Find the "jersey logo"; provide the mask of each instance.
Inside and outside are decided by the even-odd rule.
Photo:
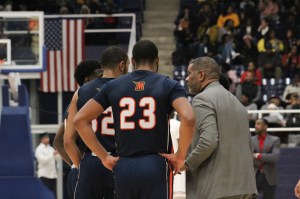
[[[135,85],[135,91],[143,91],[144,89],[145,82],[143,81],[138,82],[134,81],[133,82]]]

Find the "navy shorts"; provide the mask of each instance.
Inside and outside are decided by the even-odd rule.
[[[172,171],[169,166],[165,158],[155,154],[142,156],[132,157],[120,157],[120,158],[113,170],[114,175],[115,179],[115,199],[169,199],[173,197],[173,178]]]
[[[72,168],[69,172],[67,178],[67,183],[68,197],[71,199],[75,198],[74,197],[74,194],[77,181],[78,177],[78,169],[76,168]]]
[[[78,179],[75,191],[75,199],[96,199],[94,198],[114,199],[114,182],[113,175],[111,171],[104,167],[100,160],[96,156],[92,156],[90,153],[86,153],[80,163],[79,168],[79,172]]]

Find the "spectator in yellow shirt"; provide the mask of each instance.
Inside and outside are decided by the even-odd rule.
[[[237,14],[233,11],[233,7],[231,6],[232,5],[228,6],[226,14],[223,15],[223,14],[219,16],[217,24],[218,27],[220,28],[224,26],[226,21],[229,19],[233,21],[233,25],[234,27],[238,27],[240,23],[239,17],[238,14]]]

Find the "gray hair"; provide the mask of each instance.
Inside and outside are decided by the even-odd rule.
[[[191,65],[192,63],[192,69],[196,71],[203,70],[204,70],[209,80],[210,79],[219,79],[220,77],[219,72],[220,74],[220,70],[218,65],[215,60],[209,57],[199,57],[189,62]]]

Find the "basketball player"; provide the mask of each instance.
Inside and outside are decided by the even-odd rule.
[[[97,198],[112,199],[114,198],[114,181],[112,172],[103,166],[101,162],[91,150],[86,146],[82,160],[80,160],[76,144],[74,141],[78,135],[72,125],[72,121],[76,112],[82,108],[86,102],[92,98],[101,88],[106,83],[113,79],[118,77],[123,74],[127,73],[127,68],[129,64],[129,60],[126,52],[121,48],[113,46],[106,49],[103,53],[101,59],[101,63],[103,71],[103,77],[95,80],[85,85],[79,89],[77,95],[74,95],[69,110],[69,117],[67,123],[67,127],[65,135],[65,143],[66,149],[72,160],[79,169],[79,175],[75,191],[75,199],[93,199]],[[110,107],[103,114],[91,122],[93,129],[93,133],[98,141],[102,143],[106,150],[112,154],[116,154],[115,140],[114,135],[115,133],[113,125],[113,116]],[[78,161],[80,161],[80,167]]]
[[[81,136],[84,142],[95,152],[102,162],[104,166],[113,171],[115,179],[115,199],[131,199],[135,198],[144,199],[161,199],[172,198],[172,171],[166,159],[159,155],[159,153],[171,153],[171,147],[172,143],[169,131],[169,115],[174,107],[177,112],[181,120],[179,144],[179,148],[172,163],[175,173],[183,166],[187,151],[192,139],[195,121],[193,111],[188,100],[184,89],[181,85],[165,76],[157,74],[159,61],[157,46],[152,42],[147,40],[143,40],[136,43],[133,49],[133,55],[132,62],[137,70],[107,83],[95,97],[91,100],[79,111],[74,119],[74,124]],[[107,152],[103,146],[97,139],[90,125],[90,122],[104,112],[110,106],[112,107],[115,125],[117,151],[118,157],[114,157]]]
[[[67,190],[69,198],[74,198],[73,194],[75,190],[75,186],[77,181],[78,172],[77,168],[73,165],[71,160],[67,154],[64,148],[63,139],[65,127],[68,115],[68,111],[69,105],[64,115],[64,123],[62,123],[54,139],[54,145],[58,152],[66,163],[71,167],[71,171],[68,173],[67,182]],[[99,76],[102,75],[101,69],[101,65],[98,61],[94,60],[84,60],[77,65],[74,75],[75,79],[79,86],[81,86],[86,83],[93,80]],[[83,153],[83,149],[79,150]]]

